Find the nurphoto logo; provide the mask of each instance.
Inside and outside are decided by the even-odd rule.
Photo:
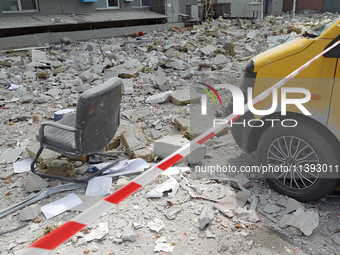
[[[218,89],[224,88],[230,91],[232,95],[233,101],[233,115],[245,115],[245,109],[249,109],[249,111],[255,115],[263,116],[272,114],[276,111],[278,104],[278,92],[275,88],[272,93],[272,105],[270,109],[264,110],[258,110],[254,108],[253,101],[253,88],[248,87],[247,94],[247,103],[245,106],[244,99],[245,97],[241,89],[236,86],[228,84],[217,84],[215,87]],[[286,116],[287,109],[287,105],[291,104],[296,106],[303,114],[308,116],[312,115],[302,104],[309,102],[311,98],[311,94],[308,90],[303,88],[289,87],[285,87],[281,89],[281,115]],[[231,121],[230,126],[240,124],[244,126],[257,127],[262,127],[266,121],[271,122],[272,127],[275,121],[279,121],[279,119],[267,119],[263,120],[257,119],[251,119],[246,124],[246,121],[240,122],[235,122]],[[202,94],[201,99],[201,114],[206,116],[207,112],[207,94]],[[297,121],[293,119],[285,119],[281,121],[282,126],[287,127],[294,127],[297,125]],[[305,95],[305,97],[297,99],[287,98],[287,93],[300,93]],[[217,97],[222,107],[222,101],[219,95],[215,89],[209,85],[199,82],[201,84],[205,86],[211,90]],[[214,119],[214,127],[217,125],[227,124],[227,121],[223,119]],[[198,87],[200,89],[206,92],[213,100],[216,106],[217,105],[216,101],[214,97],[211,92],[206,89]]]

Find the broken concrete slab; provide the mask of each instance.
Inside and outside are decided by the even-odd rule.
[[[242,173],[241,173],[231,179],[234,179],[230,181],[230,185],[234,188],[240,189],[242,188],[238,186],[240,185],[244,188],[248,188],[250,186],[250,182],[248,178]]]
[[[49,183],[39,176],[32,173],[31,172],[28,176],[26,181],[24,185],[24,189],[29,192],[39,191],[47,187],[48,187]]]
[[[214,205],[214,209],[215,208],[221,212],[229,217],[233,217],[235,214],[234,215],[234,210],[239,207],[242,208],[248,200],[252,194],[248,191],[239,191],[241,192],[233,193],[229,193],[226,197],[219,201],[219,203]]]
[[[182,208],[180,206],[176,205],[173,206],[169,208],[170,209],[165,210],[165,214],[168,219],[172,220],[176,218],[177,214],[179,214],[182,210]]]
[[[279,225],[281,228],[285,228],[287,226],[293,226],[301,230],[305,235],[310,236],[313,232],[313,231],[319,224],[319,215],[317,211],[316,210],[312,210],[304,211],[303,209],[299,208],[291,215],[289,215],[285,214],[280,221]]]
[[[177,105],[186,105],[190,103],[195,104],[195,103],[199,103],[201,98],[201,95],[192,91],[189,89],[185,89],[181,90],[177,90],[173,92],[170,98],[171,102],[172,102]]]
[[[145,103],[153,104],[157,104],[162,103],[168,100],[168,98],[174,93],[171,91],[166,91],[168,92],[159,93],[161,94],[156,94],[147,98],[145,101]]]
[[[292,212],[297,210],[299,208],[303,210],[304,210],[304,207],[297,201],[295,199],[289,198],[287,201],[285,212],[285,214],[288,214]]]
[[[37,161],[40,163],[44,160],[50,159],[53,158],[57,158],[62,156],[62,154],[49,150],[45,148],[41,154],[40,155]],[[34,142],[33,144],[26,147],[26,151],[27,151],[31,158],[34,158],[40,147],[40,143],[38,142]]]
[[[123,178],[119,178],[116,183],[116,189],[119,189],[129,183],[129,181],[127,179]]]
[[[207,225],[214,219],[214,213],[211,207],[207,206],[204,206],[201,213],[199,220],[199,227],[201,230]]]
[[[264,212],[270,214],[277,213],[280,209],[280,207],[274,205],[268,204],[263,208],[263,210]]]
[[[210,45],[207,46],[203,48],[201,48],[201,50],[203,53],[203,54],[207,55],[211,55],[216,49],[214,46]]]
[[[191,139],[191,140],[195,138],[210,128],[214,126],[214,121],[216,118],[213,112],[208,109],[207,110],[207,115],[202,115],[201,112],[201,107],[197,107],[190,108],[190,115],[183,116],[174,118],[174,121],[176,128],[180,130],[186,138]],[[216,136],[220,136],[225,134],[227,133],[229,128],[227,126],[226,128],[219,132]]]
[[[166,136],[154,142],[154,154],[163,158],[165,158],[182,147],[190,143],[188,139],[176,136]],[[201,161],[204,157],[207,149],[205,145],[202,145],[193,151],[191,151],[190,155],[185,157],[178,162],[180,163],[186,162],[193,163],[197,163]]]
[[[32,220],[39,216],[39,215],[41,212],[41,206],[38,204],[34,204],[22,209],[19,213],[19,217],[20,221]]]

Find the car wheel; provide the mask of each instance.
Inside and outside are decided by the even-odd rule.
[[[294,198],[300,201],[310,201],[317,200],[328,194],[335,189],[338,183],[339,158],[340,152],[338,140],[324,127],[311,120],[304,118],[298,117],[294,119],[298,123],[296,127],[283,127],[280,122],[275,123],[272,127],[267,128],[260,138],[257,148],[257,157],[259,165],[264,170],[263,166],[267,167],[267,172],[264,173],[267,183],[276,191]]]

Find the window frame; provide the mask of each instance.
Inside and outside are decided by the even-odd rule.
[[[263,1],[259,0],[249,0],[248,4],[253,5],[261,5],[261,2]]]
[[[1,10],[1,12],[5,14],[8,13],[28,13],[39,12],[38,0],[33,0],[35,3],[36,9],[31,9],[23,10],[22,7],[21,0],[14,0],[17,2],[19,10],[11,11],[6,10],[6,11]]]
[[[143,5],[143,0],[139,0],[140,4],[139,6],[131,6],[131,8],[144,8],[150,6],[148,5]]]
[[[115,9],[120,9],[121,7],[121,2],[122,1],[118,0],[118,6],[109,6],[108,0],[105,0],[106,4],[106,7],[97,7],[96,10],[100,10]],[[101,0],[97,0],[99,1]]]

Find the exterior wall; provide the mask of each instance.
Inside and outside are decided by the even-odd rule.
[[[296,12],[300,12],[306,10],[311,10],[321,13],[323,12],[324,0],[298,0],[296,6]],[[283,11],[286,12],[291,12],[293,8],[293,0],[284,0],[283,3]],[[325,5],[327,1],[328,2],[330,3],[330,6],[334,6],[335,3],[338,3],[338,1],[333,1],[325,0]]]
[[[179,13],[185,14],[186,12],[186,6],[189,5],[197,5],[197,0],[188,0],[184,1],[179,0]]]
[[[38,12],[24,12],[2,13],[0,10],[0,16],[18,16],[25,15],[23,16],[32,15],[30,16],[37,15],[50,15],[73,14],[94,13],[102,11],[114,12],[125,11],[133,11],[148,10],[149,8],[148,6],[142,7],[132,7],[130,2],[124,2],[120,0],[120,8],[114,9],[107,9],[97,10],[96,3],[86,2],[88,3],[82,3],[77,0],[37,0],[38,4]]]
[[[254,12],[258,12],[260,17],[261,9],[261,5],[259,4],[249,4],[249,0],[217,0],[216,3],[230,3],[230,12],[232,17],[252,17]]]
[[[271,14],[276,15],[281,15],[282,13],[283,4],[283,0],[273,0],[272,3],[272,5]]]
[[[339,1],[329,0],[324,0],[323,7],[323,12],[340,12],[340,3]]]

